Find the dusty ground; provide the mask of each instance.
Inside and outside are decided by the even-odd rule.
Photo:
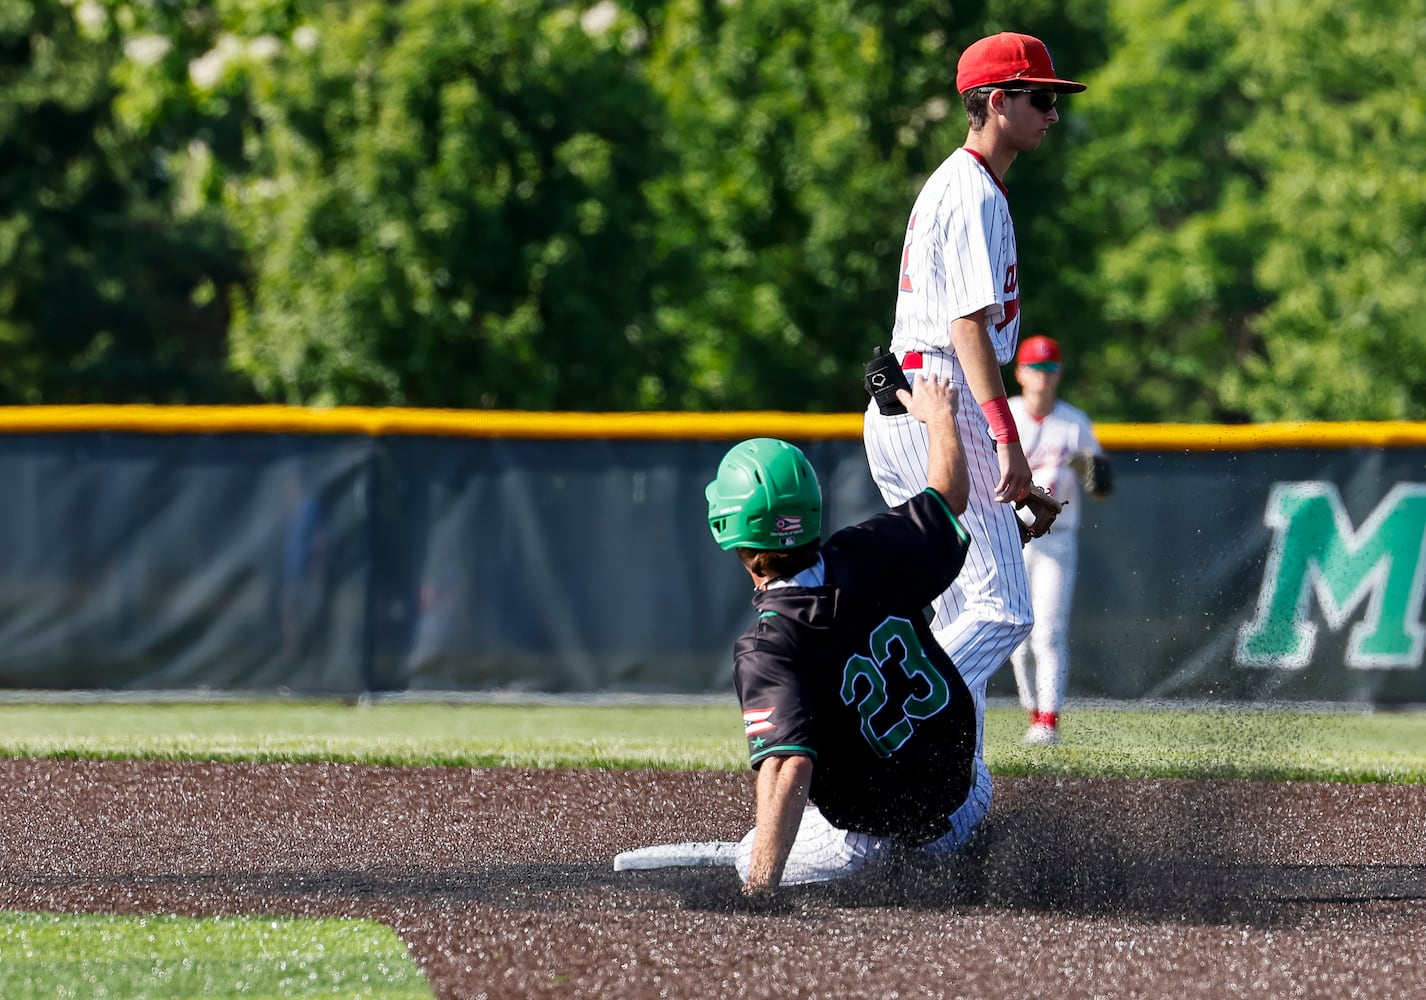
[[[1395,997],[1426,996],[1426,787],[1000,778],[984,841],[972,855],[940,870],[895,866],[874,882],[793,891],[778,913],[740,910],[734,876],[726,869],[615,873],[609,861],[620,850],[666,841],[739,838],[750,823],[750,778],[747,774],[367,768],[336,765],[261,765],[0,760],[0,908],[129,913],[349,915],[382,919],[405,939],[440,997],[1230,997]]]

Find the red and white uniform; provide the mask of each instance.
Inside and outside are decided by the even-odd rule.
[[[987,308],[992,342],[1000,365],[1008,364],[1014,355],[1019,329],[1018,259],[1014,229],[1004,187],[977,153],[963,147],[954,151],[927,180],[915,202],[905,235],[891,348],[899,357],[907,351],[951,353],[950,325],[953,320]]]
[[[1009,403],[1035,483],[1067,503],[1048,534],[1025,544],[1024,557],[1029,578],[1035,623],[1029,638],[1011,657],[1021,703],[1030,712],[1058,713],[1062,707],[1068,671],[1068,627],[1077,567],[1078,532],[1084,500],[1081,475],[1067,464],[1077,452],[1103,453],[1087,414],[1060,399],[1043,419],[1030,415],[1023,396],[1010,397]]]
[[[1017,243],[1004,187],[978,155],[962,147],[951,154],[926,181],[915,203],[907,226],[898,279],[899,290],[891,347],[913,382],[916,374],[949,373],[962,395],[957,417],[971,482],[969,507],[961,519],[972,540],[964,568],[951,587],[934,602],[936,639],[951,657],[975,699],[978,718],[983,724],[986,683],[1030,631],[1032,607],[1014,506],[993,500],[1001,470],[988,423],[967,385],[950,339],[951,321],[986,309],[991,340],[1001,365],[1013,359],[1020,327]],[[872,401],[865,416],[864,440],[871,473],[888,505],[898,505],[924,489],[927,460],[927,427],[908,414],[883,416]],[[983,751],[982,723],[977,752]]]

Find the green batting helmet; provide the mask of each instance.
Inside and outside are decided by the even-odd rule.
[[[722,459],[715,479],[706,488],[709,525],[715,540],[723,549],[746,548],[771,550],[808,544],[821,536],[822,493],[814,471],[803,452],[792,444],[773,438],[755,438],[736,444]]]

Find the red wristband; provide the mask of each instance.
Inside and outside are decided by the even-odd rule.
[[[1019,442],[1018,431],[1009,407],[1007,397],[1003,395],[982,403],[981,408],[988,422],[994,439],[999,443]]]

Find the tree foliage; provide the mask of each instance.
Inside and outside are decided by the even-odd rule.
[[[322,6],[311,24],[315,44],[306,52],[295,46],[254,72],[256,155],[251,170],[228,185],[227,208],[253,255],[258,272],[233,329],[234,356],[265,393],[294,402],[545,408],[633,408],[660,404],[670,356],[665,334],[651,323],[650,290],[675,268],[653,254],[655,220],[643,186],[671,166],[661,140],[660,107],[635,67],[641,25],[611,6],[584,13],[567,4],[502,3],[495,0],[365,0]]]
[[[868,3],[864,0],[349,0],[71,0],[0,3],[0,285],[0,401],[245,400],[547,409],[860,409],[860,362],[890,334],[901,233],[918,185],[966,135],[953,72],[962,47],[992,30],[1025,30],[1047,40],[1061,72],[1087,82],[1039,150],[1020,156],[1006,178],[1021,248],[1024,330],[1053,334],[1067,346],[1066,394],[1102,421],[1422,417],[1426,343],[1414,330],[1423,294],[1425,0],[1384,7],[1359,1],[1110,0]]]
[[[1069,390],[1092,413],[1123,419],[1218,419],[1229,415],[1218,393],[1216,374],[1252,345],[1246,320],[1263,302],[1251,268],[1255,233],[1262,227],[1255,204],[1261,181],[1233,142],[1248,117],[1251,102],[1240,92],[1241,70],[1235,63],[1235,0],[1120,0],[1113,8],[1112,58],[1074,105],[1083,120],[1068,162],[1070,189],[1063,218],[1093,252],[1071,262],[1069,279],[1081,304]]]
[[[894,294],[894,267],[913,190],[910,173],[921,163],[921,144],[948,114],[943,88],[929,87],[931,75],[942,77],[949,44],[933,3],[911,2],[890,8],[835,0],[814,4],[791,0],[725,5],[673,0],[651,50],[650,75],[668,107],[680,168],[655,186],[664,247],[692,257],[701,285],[691,297],[662,296],[658,320],[682,341],[690,360],[690,378],[679,404],[692,408],[832,409],[864,406],[858,361],[886,339]]]
[[[173,210],[171,182],[145,134],[131,132],[115,111],[119,88],[114,79],[123,61],[120,27],[104,6],[0,2],[0,159],[7,165],[0,175],[0,399],[13,403],[115,401],[205,401],[248,398],[239,382],[227,374],[225,289],[239,279],[240,260],[221,221],[202,215],[179,217]]]
[[[1261,179],[1262,238],[1254,256],[1253,278],[1270,299],[1253,321],[1256,347],[1226,379],[1225,397],[1258,419],[1421,419],[1426,413],[1426,342],[1421,330],[1426,283],[1426,96],[1426,1],[1412,0],[1387,6],[1308,1],[1248,7],[1240,47],[1253,69],[1243,85],[1254,112],[1238,139],[1244,158]]]
[[[1415,317],[1422,300],[1421,226],[1426,189],[1419,182],[1426,107],[1415,84],[1426,64],[1421,44],[1426,5],[1418,0],[1391,8],[1326,2],[1241,4],[1228,0],[1117,0],[1110,60],[1082,100],[1087,126],[1071,157],[1072,187],[1066,218],[1092,250],[1072,271],[1086,312],[1079,375],[1070,387],[1091,411],[1107,419],[1181,420],[1421,418],[1425,369]]]

